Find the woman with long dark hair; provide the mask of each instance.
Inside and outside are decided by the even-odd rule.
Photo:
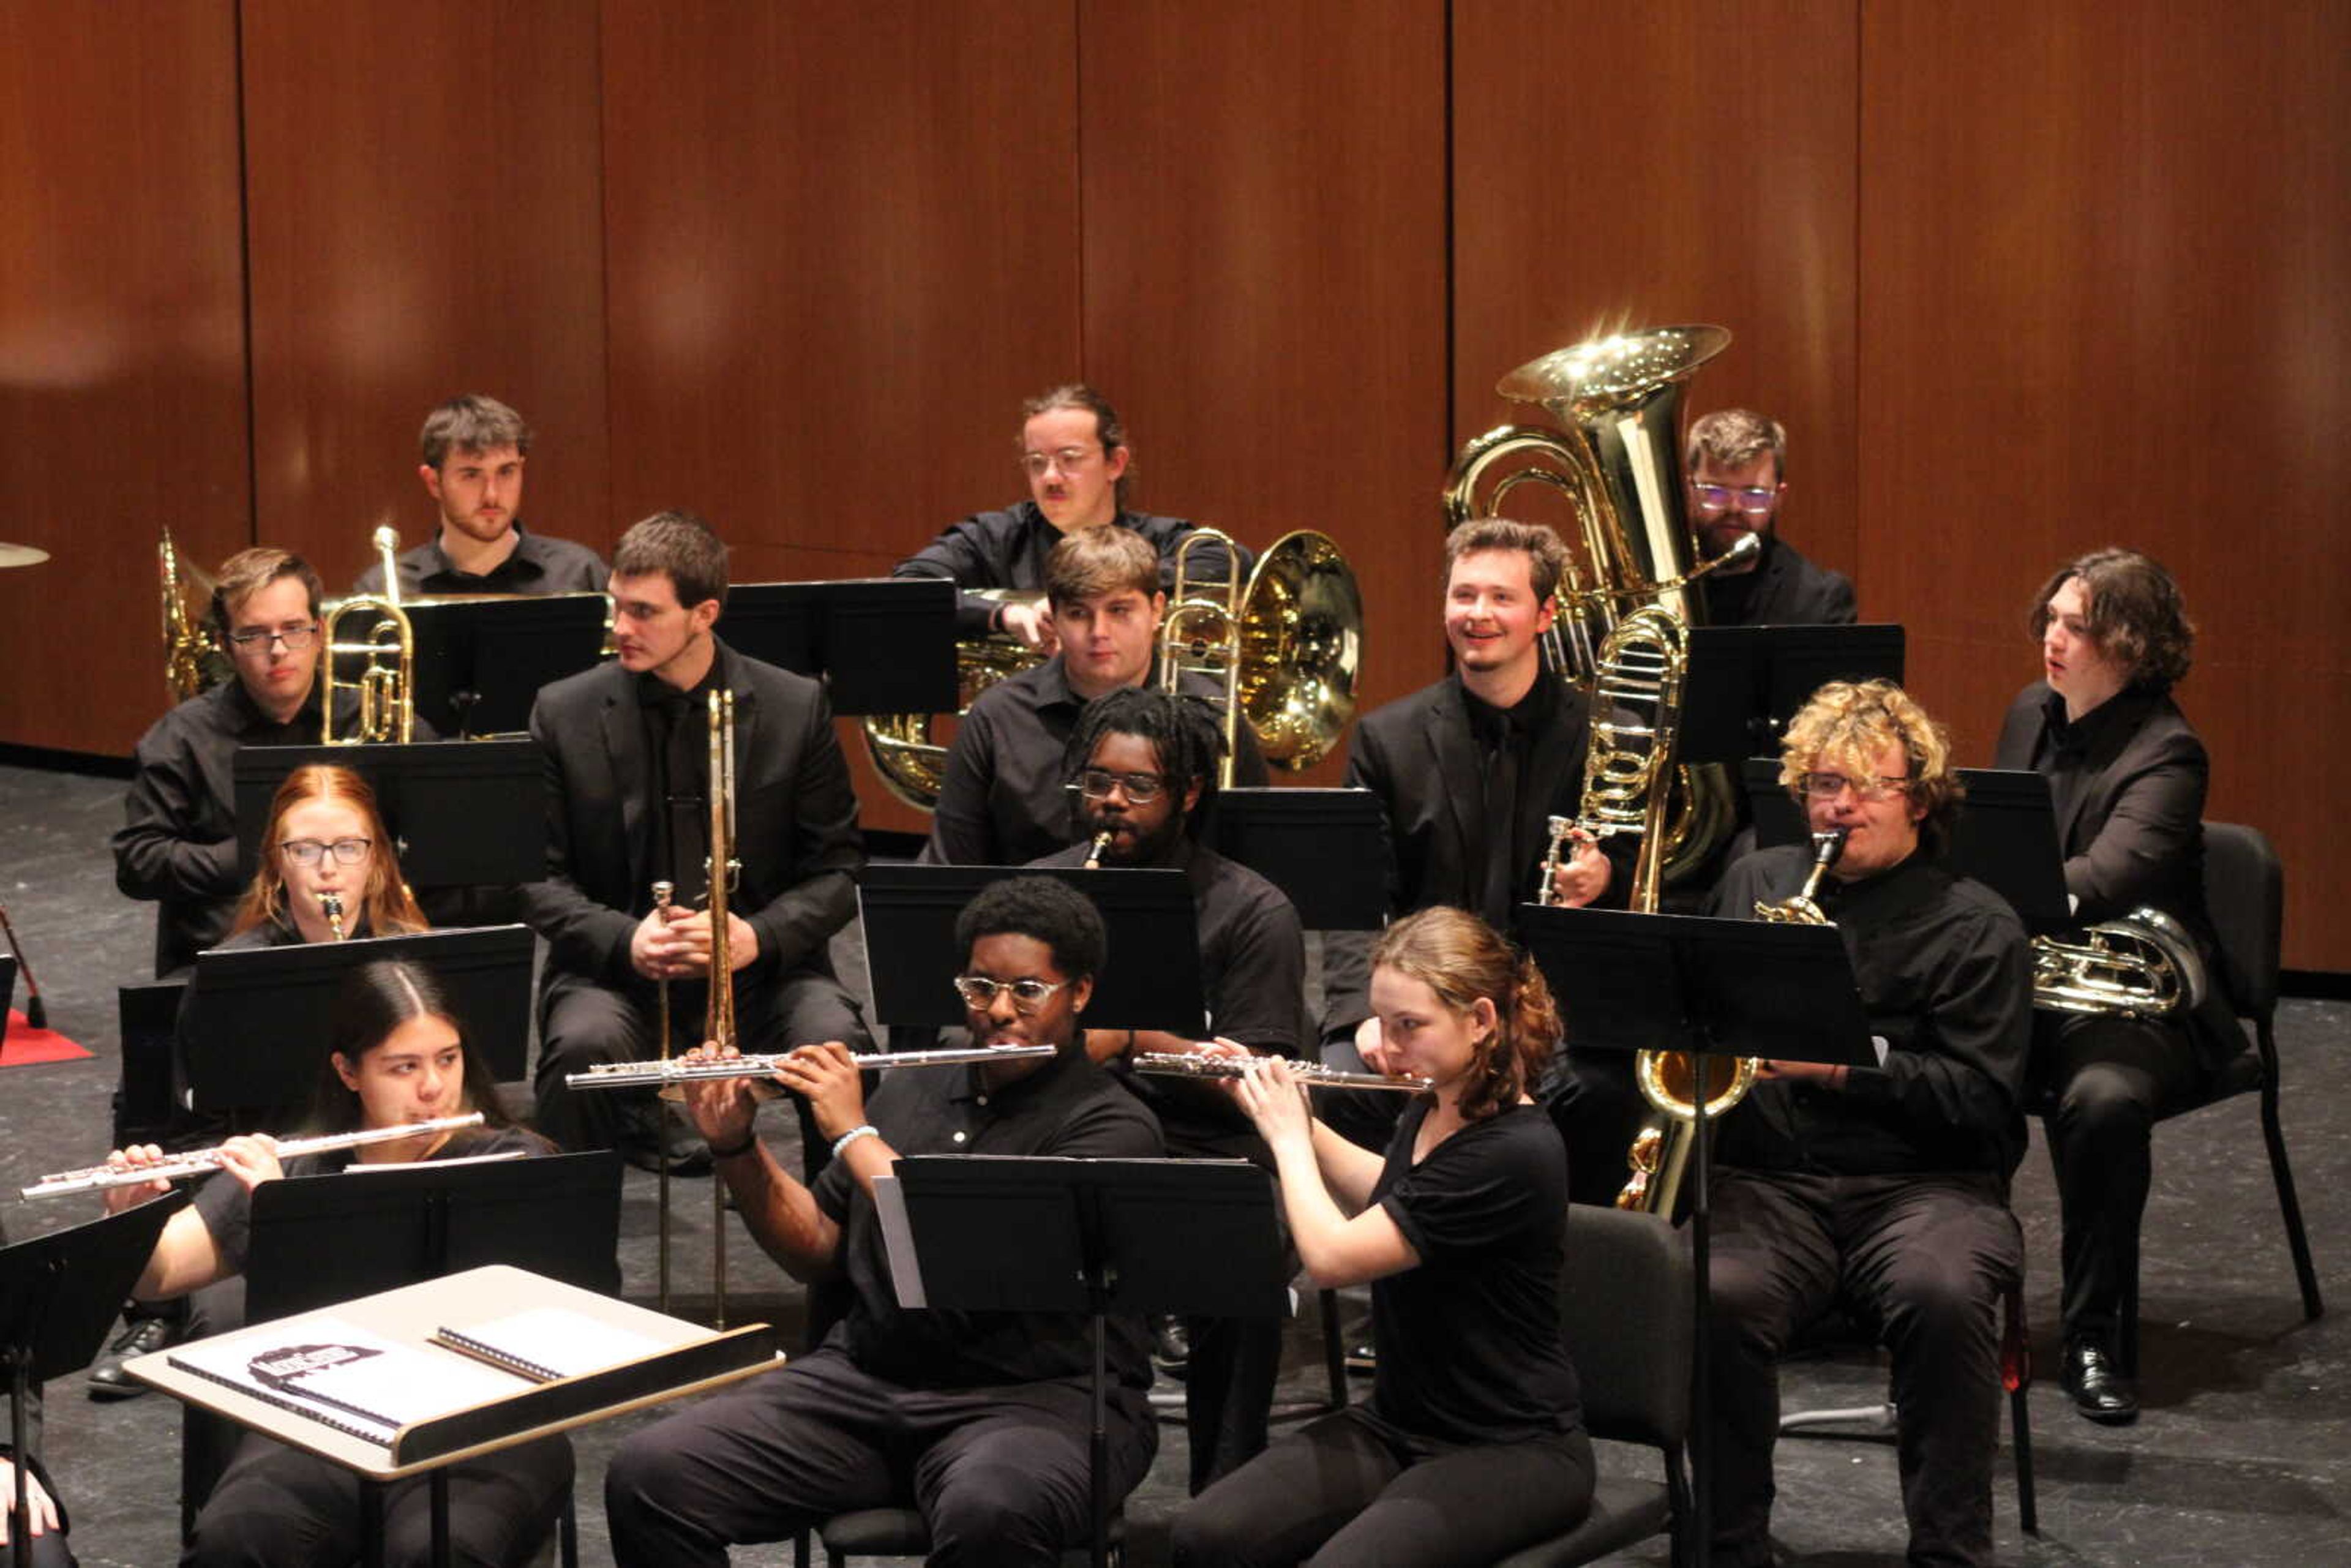
[[[1318,1287],[1371,1283],[1378,1366],[1372,1398],[1301,1429],[1207,1489],[1176,1518],[1174,1541],[1178,1564],[1479,1564],[1577,1523],[1589,1507],[1594,1470],[1557,1306],[1567,1197],[1566,1156],[1556,1130],[1529,1092],[1561,1036],[1555,1006],[1537,967],[1474,915],[1437,905],[1391,925],[1373,951],[1370,995],[1395,1071],[1432,1083],[1405,1112],[1384,1156],[1350,1143],[1314,1119],[1298,1082],[1278,1058],[1232,1086],[1274,1153],[1285,1214],[1303,1264]]]
[[[423,1134],[278,1163],[276,1140],[265,1134],[233,1137],[221,1145],[224,1170],[199,1186],[193,1203],[170,1218],[134,1292],[142,1300],[185,1293],[241,1273],[247,1262],[253,1188],[282,1175],[324,1174],[359,1166],[511,1153],[550,1154],[552,1145],[504,1116],[483,1059],[467,1047],[464,1028],[431,972],[408,963],[378,962],[353,970],[338,997],[335,1031],[302,1133],[308,1134],[396,1127],[479,1111],[482,1127]],[[361,1548],[359,1480],[342,1468],[248,1433],[202,1510],[184,1561],[193,1564],[286,1564],[289,1568],[356,1560]],[[455,1562],[502,1565],[551,1518],[573,1469],[569,1444],[559,1437],[450,1468],[450,1519]],[[430,1561],[429,1498],[422,1477],[392,1487],[384,1511],[388,1563],[414,1564]],[[119,1212],[168,1190],[162,1181],[110,1189],[107,1207]],[[167,1156],[156,1145],[117,1151],[107,1163],[125,1170],[159,1163]]]

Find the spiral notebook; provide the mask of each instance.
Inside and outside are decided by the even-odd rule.
[[[369,1442],[390,1446],[402,1427],[507,1397],[516,1392],[515,1373],[457,1356],[437,1354],[392,1341],[339,1319],[315,1316],[298,1320],[284,1332],[254,1331],[175,1351],[168,1356],[169,1364]]]
[[[443,1326],[435,1331],[431,1342],[539,1384],[609,1370],[658,1353],[670,1347],[644,1334],[622,1329],[563,1307],[546,1307],[522,1311],[463,1329]]]

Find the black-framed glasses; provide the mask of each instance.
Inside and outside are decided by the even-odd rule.
[[[1134,804],[1147,804],[1157,799],[1167,786],[1163,775],[1137,772],[1117,772],[1098,768],[1082,769],[1070,787],[1090,800],[1108,800],[1114,788],[1123,789],[1127,800]]]
[[[1759,517],[1769,515],[1774,508],[1781,492],[1778,486],[1764,487],[1761,486],[1738,487],[1693,483],[1690,487],[1698,510],[1711,515],[1719,515],[1734,507],[1749,516]]]
[[[1904,792],[1914,780],[1908,777],[1879,777],[1857,780],[1834,772],[1806,772],[1799,777],[1798,786],[1805,796],[1815,800],[1832,800],[1850,787],[1858,800],[1866,802],[1881,800],[1893,794]]]
[[[371,847],[371,839],[361,837],[349,837],[329,842],[311,839],[287,840],[279,847],[287,858],[298,865],[311,867],[319,865],[329,852],[340,864],[355,865],[364,859]]]
[[[1026,452],[1021,460],[1023,468],[1032,476],[1041,476],[1056,466],[1065,474],[1073,473],[1083,467],[1094,455],[1093,450],[1081,446],[1068,446],[1050,452]]]
[[[956,977],[954,987],[966,1005],[977,1012],[990,1009],[999,992],[1009,992],[1016,1012],[1023,1016],[1033,1015],[1055,994],[1068,982],[1049,982],[1031,977],[1002,982],[987,977],[966,975]]]
[[[273,642],[282,642],[290,652],[307,651],[315,644],[319,628],[316,622],[287,622],[277,627],[251,627],[230,632],[227,639],[242,653],[264,649]]]

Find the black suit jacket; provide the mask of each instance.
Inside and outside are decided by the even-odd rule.
[[[1755,625],[1853,624],[1858,618],[1854,585],[1844,574],[1813,564],[1775,533],[1761,562],[1756,568],[1750,595],[1738,624]],[[1726,623],[1718,616],[1715,624]]]
[[[854,914],[854,878],[865,861],[851,780],[834,735],[829,704],[818,683],[742,655],[719,643],[722,679],[736,695],[737,852],[743,871],[729,907],[757,931],[761,953],[755,972],[830,970],[826,943]],[[527,920],[550,943],[550,970],[615,987],[640,984],[628,956],[631,938],[650,902],[650,884],[674,873],[652,863],[656,841],[651,765],[635,676],[610,663],[543,688],[533,709],[530,729],[543,754],[549,798],[548,879],[522,890]]]
[[[2209,778],[2209,758],[2201,740],[2168,695],[2134,687],[2108,700],[2117,707],[2093,740],[2086,762],[2087,781],[2056,823],[2067,889],[2076,901],[2075,915],[2085,925],[2120,916],[2137,906],[2153,906],[2179,921],[2193,934],[2210,967],[2212,1000],[2189,1022],[2201,1059],[2223,1061],[2244,1048],[2244,1038],[2224,995],[2218,967],[2210,966],[2211,929],[2204,898],[2201,824]],[[2053,746],[2049,737],[2049,685],[2037,681],[2021,692],[2006,716],[1994,758],[1997,768],[2049,771]]]
[[[1383,802],[1390,854],[1390,915],[1394,917],[1440,904],[1469,908],[1484,878],[1484,767],[1458,676],[1452,676],[1373,711],[1360,721],[1351,740],[1346,783],[1376,793]],[[1548,816],[1577,814],[1590,726],[1586,699],[1571,685],[1560,693],[1555,722],[1537,734],[1519,793],[1514,844],[1544,842]],[[1324,943],[1324,1038],[1348,1030],[1368,1015],[1368,941],[1334,934]],[[1622,835],[1605,841],[1614,870],[1602,904],[1622,907],[1630,870],[1631,841]],[[1531,894],[1541,858],[1537,851],[1515,873],[1518,885]]]

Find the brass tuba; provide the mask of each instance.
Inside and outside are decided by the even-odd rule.
[[[1355,713],[1364,615],[1358,580],[1335,542],[1319,531],[1299,530],[1284,535],[1266,551],[1244,583],[1238,571],[1239,553],[1229,535],[1205,527],[1186,537],[1176,555],[1174,595],[1161,629],[1160,680],[1164,690],[1177,691],[1185,673],[1196,673],[1221,685],[1225,747],[1218,785],[1231,786],[1240,723],[1249,724],[1270,767],[1301,771],[1327,756]],[[1222,578],[1193,576],[1192,554],[1201,547],[1222,548],[1227,566]]]
[[[1593,693],[1602,679],[1604,649],[1611,633],[1639,609],[1651,607],[1686,628],[1705,624],[1703,600],[1692,586],[1708,573],[1759,547],[1752,544],[1715,562],[1697,563],[1695,540],[1687,522],[1680,447],[1680,410],[1687,381],[1731,340],[1724,329],[1693,324],[1612,336],[1562,349],[1520,367],[1496,384],[1502,397],[1542,406],[1558,426],[1505,425],[1476,437],[1456,456],[1443,497],[1447,528],[1496,512],[1504,497],[1520,484],[1541,484],[1564,494],[1578,517],[1583,547],[1580,565],[1572,549],[1550,653],[1558,674]],[[1734,796],[1727,769],[1709,766],[1677,768],[1674,807],[1663,822],[1662,876],[1669,882],[1701,864],[1734,827]]]
[[[381,595],[351,595],[326,607],[320,680],[323,684],[321,745],[412,741],[413,720],[415,634],[402,605],[396,559],[398,532],[388,525],[375,528],[372,539],[386,579]],[[338,688],[357,690],[360,707],[354,732],[339,737],[335,733],[335,709]],[[364,614],[369,630],[366,640],[343,641],[340,632],[344,620]],[[338,657],[360,661],[355,674],[350,679],[338,679]]]
[[[1750,1090],[1761,1069],[1758,1058],[1707,1055],[1702,1090],[1698,1076],[1698,1058],[1687,1051],[1644,1050],[1635,1054],[1635,1077],[1645,1098],[1667,1119],[1663,1125],[1644,1129],[1627,1155],[1633,1175],[1616,1199],[1616,1207],[1671,1216],[1677,1202],[1701,1097],[1708,1120],[1719,1119],[1741,1101]],[[1815,900],[1820,883],[1843,853],[1847,833],[1841,829],[1812,834],[1813,861],[1801,891],[1785,901],[1755,903],[1754,917],[1768,924],[1834,925]]]
[[[902,801],[925,812],[934,809],[943,786],[947,747],[932,737],[935,716],[927,713],[867,714],[862,724],[870,758],[886,788]],[[958,714],[967,711],[979,694],[1002,680],[1041,664],[1049,655],[1001,632],[959,642],[956,645]],[[1011,591],[975,591],[974,596],[1003,601],[1033,601],[1042,596]]]
[[[2158,1019],[2192,1011],[2200,1005],[2209,987],[2208,968],[2192,936],[2177,920],[2159,910],[2142,905],[2116,919],[2090,926],[2080,943],[2064,943],[2045,936],[2032,939],[2034,1008],[2077,1014]]]
[[[206,604],[213,588],[205,575],[191,567],[184,575],[168,526],[162,528],[158,550],[161,587],[162,629],[164,646],[164,676],[168,699],[175,705],[193,697],[227,679],[230,672],[221,651],[205,631]]]

